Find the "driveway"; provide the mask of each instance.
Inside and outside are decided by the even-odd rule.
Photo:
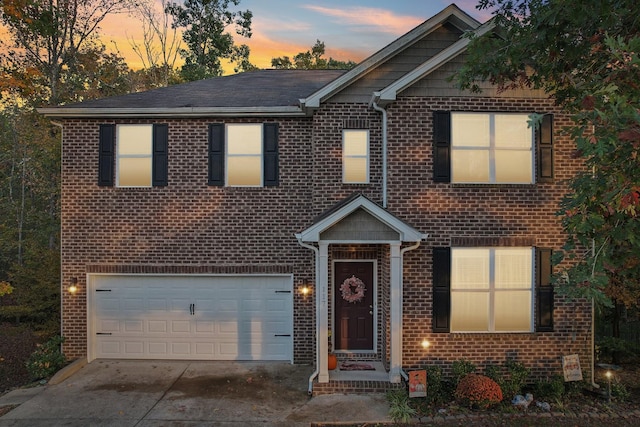
[[[83,367],[70,377],[59,384],[15,391],[0,397],[0,407],[16,404],[20,405],[0,418],[0,426],[137,426],[141,427],[166,426],[308,426],[313,422],[389,422],[388,405],[383,394],[353,395],[328,395],[311,398],[307,395],[308,380],[312,367],[275,362],[222,362],[134,361],[97,360]]]

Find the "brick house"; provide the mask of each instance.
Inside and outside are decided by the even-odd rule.
[[[467,38],[461,37],[464,31],[486,32],[491,31],[453,4],[348,71],[330,70],[263,70],[60,107],[42,108],[41,112],[62,124],[62,333],[67,357],[220,360],[278,360],[313,364],[317,369],[310,381],[325,385],[338,374],[326,368],[330,349],[341,358],[382,364],[388,384],[399,383],[406,370],[436,363],[448,371],[452,362],[464,358],[481,366],[519,360],[538,378],[560,372],[562,355],[578,354],[587,371],[592,363],[592,306],[586,301],[568,301],[555,294],[549,280],[551,251],[563,244],[562,230],[555,212],[566,187],[564,183],[579,166],[571,156],[572,142],[558,131],[568,120],[542,92],[529,91],[498,92],[488,84],[481,95],[459,91],[447,78],[464,60]],[[536,130],[526,125],[530,113],[545,114]]]

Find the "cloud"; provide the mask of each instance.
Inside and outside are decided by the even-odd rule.
[[[385,9],[361,7],[350,7],[338,9],[312,5],[304,5],[303,8],[310,10],[323,15],[335,18],[338,23],[350,26],[360,26],[373,27],[378,31],[393,34],[402,34],[423,22],[426,18],[422,17],[396,15],[390,11]]]

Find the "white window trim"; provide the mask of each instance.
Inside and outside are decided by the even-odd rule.
[[[118,124],[116,127],[116,187],[125,188],[151,188],[153,185],[152,179],[153,169],[153,124]],[[148,154],[121,154],[120,149],[122,145],[122,141],[120,139],[120,134],[119,130],[124,127],[147,127],[151,129],[149,144],[150,149]],[[148,185],[120,185],[120,172],[121,168],[120,161],[122,159],[132,159],[134,158],[147,158],[149,161],[149,168],[150,172]]]
[[[264,187],[264,128],[262,124],[252,123],[227,123],[225,126],[225,184],[227,187],[248,188],[257,188]],[[228,161],[230,157],[257,157],[257,154],[229,154],[229,127],[242,127],[240,126],[250,127],[248,126],[260,127],[260,181],[258,184],[242,185],[235,185],[229,184],[229,168]]]
[[[368,129],[343,129],[342,134],[342,182],[345,184],[370,184],[370,134]],[[354,131],[365,132],[366,136],[366,155],[346,155],[345,145],[346,141],[345,137],[345,133]],[[366,161],[366,176],[364,181],[346,181],[346,159],[362,159],[363,157]]]
[[[452,282],[450,291],[453,295],[454,292],[465,293],[487,293],[489,296],[489,323],[487,331],[475,331],[457,330],[451,329],[451,333],[470,333],[479,334],[496,333],[500,334],[511,333],[530,333],[534,332],[535,300],[535,248],[531,247],[512,247],[512,249],[531,249],[531,269],[530,286],[526,288],[512,288],[500,290],[495,289],[495,249],[509,249],[509,247],[485,247],[490,250],[489,275],[489,289],[464,289],[454,290]],[[499,331],[495,331],[495,293],[502,291],[508,292],[511,291],[529,291],[531,294],[529,326],[529,330]],[[470,248],[464,247],[452,247],[451,252],[452,262],[453,260],[453,252],[457,249],[479,249],[475,247]],[[451,318],[453,318],[453,307],[451,307]]]
[[[455,181],[455,171],[451,167],[451,182],[458,184],[511,184],[530,185],[535,184],[535,156],[536,152],[535,147],[535,133],[532,127],[531,132],[530,145],[528,149],[522,148],[502,148],[496,149],[495,144],[495,115],[523,114],[525,113],[493,112],[474,112],[451,112],[451,119],[452,123],[451,127],[453,130],[453,119],[454,115],[478,114],[483,114],[489,116],[489,134],[490,142],[489,147],[465,146],[455,146],[453,137],[451,141],[451,147],[452,155],[454,150],[467,151],[488,151],[489,155],[489,181]],[[496,181],[496,161],[495,157],[496,151],[506,151],[531,152],[531,174],[529,182],[500,182]]]

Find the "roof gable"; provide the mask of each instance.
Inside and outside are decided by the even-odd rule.
[[[463,31],[475,30],[482,24],[453,4],[446,8],[365,60],[357,66],[320,89],[308,97],[300,100],[301,104],[307,109],[319,108],[320,104],[345,88],[398,53],[435,30],[447,22],[459,28]]]
[[[381,241],[377,238],[366,240],[371,242],[394,241],[414,242],[423,240],[428,237],[396,217],[360,193],[354,195],[336,204],[322,215],[310,227],[295,235],[301,242],[317,242],[323,239],[323,233],[330,231],[343,221],[350,222],[357,219],[368,221],[373,218],[382,224],[375,231],[374,236],[382,236]],[[331,236],[333,242],[345,239],[334,239],[334,233],[329,232],[325,236]],[[391,240],[391,231],[395,233]],[[350,241],[348,235],[344,238]]]

